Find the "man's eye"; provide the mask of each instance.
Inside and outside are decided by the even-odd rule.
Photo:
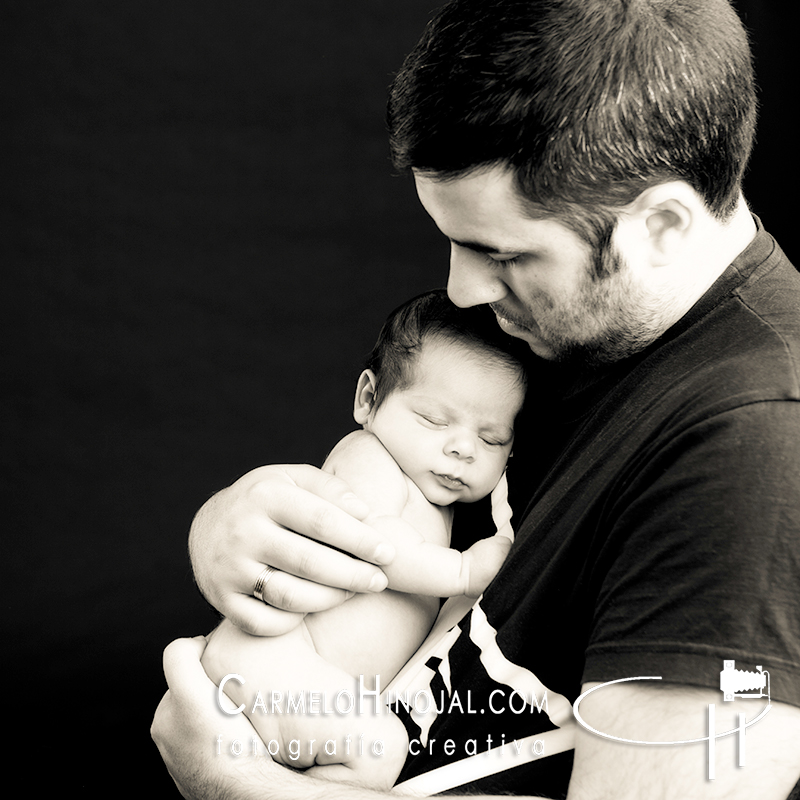
[[[501,255],[499,256],[495,256],[487,255],[487,259],[493,267],[494,266],[505,268],[511,267],[518,263],[521,257],[520,255],[506,256]]]

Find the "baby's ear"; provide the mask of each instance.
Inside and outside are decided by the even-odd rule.
[[[372,370],[367,369],[362,372],[358,381],[355,395],[353,416],[356,422],[363,426],[368,422],[370,415],[375,403],[375,397],[376,379]]]

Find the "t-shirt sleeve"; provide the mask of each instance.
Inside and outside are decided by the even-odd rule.
[[[583,681],[606,680],[625,676],[658,675],[665,681],[718,688],[723,659],[734,659],[738,668],[754,671],[758,664],[770,673],[772,699],[800,705],[800,402],[774,401],[754,403],[725,411],[690,427],[651,454],[640,470],[620,492],[609,514],[614,524],[600,555],[602,577],[586,658]]]

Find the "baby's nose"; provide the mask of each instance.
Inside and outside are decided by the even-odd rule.
[[[470,436],[464,435],[454,435],[449,439],[445,448],[445,453],[463,460],[472,461],[475,455],[475,445]]]

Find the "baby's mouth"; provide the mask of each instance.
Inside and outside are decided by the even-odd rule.
[[[433,473],[445,487],[455,489],[465,488],[466,484],[460,479],[450,475],[445,474]]]

